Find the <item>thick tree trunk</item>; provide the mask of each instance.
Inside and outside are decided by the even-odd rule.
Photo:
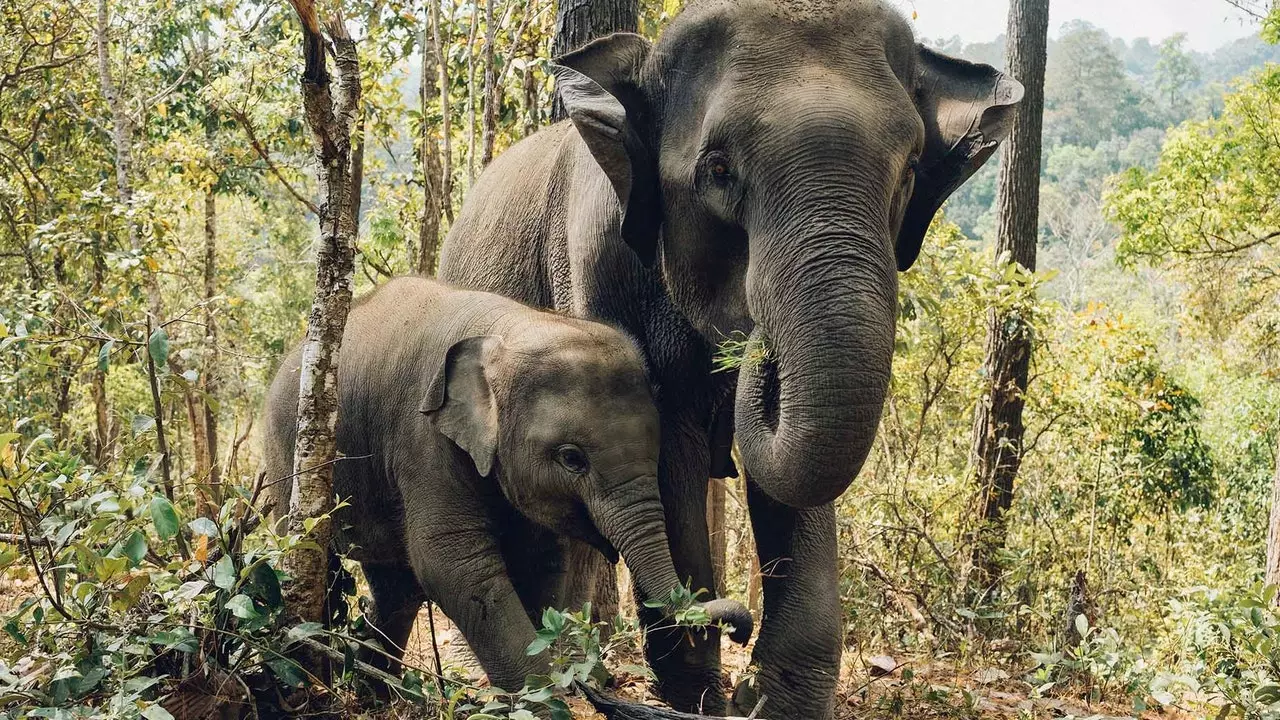
[[[415,272],[424,276],[434,276],[438,252],[441,212],[444,196],[442,190],[443,180],[438,139],[435,130],[427,120],[430,104],[438,99],[442,101],[441,111],[447,117],[448,108],[439,90],[440,74],[437,65],[437,51],[433,37],[438,37],[438,3],[433,3],[422,37],[422,77],[420,93],[422,122],[419,152],[423,186],[423,213],[420,224]]]
[[[557,0],[556,32],[553,40],[552,57],[559,57],[586,44],[595,39],[619,32],[637,32],[639,24],[639,0]],[[552,115],[553,122],[566,118],[564,107],[557,94],[553,102]]]
[[[1006,529],[1005,513],[1011,508],[1015,481],[1020,466],[1024,434],[1022,417],[1032,345],[1032,330],[1021,317],[990,312],[984,369],[988,384],[975,413],[972,452],[978,489],[980,529],[973,543],[971,589],[979,598],[986,594],[998,577],[996,554],[1003,547]],[[1010,7],[1007,47],[1007,71],[1024,84],[1027,93],[1017,110],[1010,139],[1006,142],[1000,168],[997,211],[998,229],[996,253],[999,262],[1014,262],[1033,272],[1036,267],[1044,78],[1046,57],[1049,0],[1013,0]]]
[[[1277,440],[1276,462],[1273,480],[1273,493],[1270,513],[1266,560],[1265,583],[1272,585],[1280,585],[1280,435]]]
[[[336,458],[337,372],[341,339],[351,303],[356,229],[351,194],[360,191],[352,186],[352,129],[360,98],[360,70],[355,42],[349,37],[340,14],[325,21],[336,63],[336,86],[333,90],[325,66],[325,43],[313,0],[290,0],[303,25],[305,67],[301,84],[306,121],[312,133],[320,194],[320,229],[315,294],[303,346],[293,480],[288,519],[288,533],[304,533],[304,523],[325,516],[333,510],[332,465]],[[325,608],[331,521],[325,518],[311,529],[311,548],[296,548],[285,556],[283,566],[290,578],[285,590],[288,613],[295,620],[324,622],[328,616]],[[318,672],[319,658],[308,658]]]

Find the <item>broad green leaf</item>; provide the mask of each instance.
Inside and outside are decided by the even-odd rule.
[[[144,533],[140,531],[135,531],[129,538],[124,545],[122,551],[126,557],[128,557],[134,567],[138,566],[146,555],[148,549]]]
[[[157,495],[153,499],[150,505],[150,512],[157,532],[162,540],[167,540],[176,536],[180,528],[177,512],[173,505],[167,498]]]
[[[174,720],[173,716],[159,704],[151,704],[139,714],[148,720]]]
[[[213,570],[213,583],[219,588],[225,590],[229,590],[234,586],[237,579],[237,574],[232,560],[230,556],[224,555],[215,564]]]
[[[155,418],[151,416],[143,414],[135,414],[131,421],[130,428],[134,438],[150,431],[155,427]]]
[[[225,608],[231,612],[235,617],[245,620],[251,620],[259,618],[260,614],[254,606],[252,599],[243,594],[238,594],[226,603]]]
[[[213,521],[206,517],[201,516],[192,520],[188,525],[194,535],[204,535],[212,538],[217,537],[219,531],[218,527]]]
[[[267,662],[267,665],[278,678],[287,685],[294,687],[302,687],[306,682],[306,677],[299,666],[293,661],[286,658],[276,658]]]
[[[194,580],[183,583],[173,597],[178,599],[189,600],[196,598],[209,584],[203,580]]]
[[[159,371],[166,369],[170,350],[169,345],[169,340],[167,333],[163,327],[156,327],[148,340],[148,349],[150,356]]]
[[[110,357],[114,347],[114,340],[109,340],[102,344],[99,350],[98,359],[98,370],[105,375],[109,371]]]

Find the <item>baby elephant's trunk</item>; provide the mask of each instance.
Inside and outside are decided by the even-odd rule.
[[[619,552],[626,562],[641,596],[647,601],[667,602],[674,590],[682,587],[671,557],[663,511],[655,491],[654,496],[632,504],[618,511],[598,513],[600,531]],[[749,612],[740,602],[719,598],[703,605],[713,624],[721,623],[731,626],[730,639],[745,645],[753,632],[753,622]],[[666,607],[668,614],[679,608]]]

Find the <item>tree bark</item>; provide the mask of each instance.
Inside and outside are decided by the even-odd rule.
[[[559,57],[586,44],[595,39],[619,32],[637,32],[639,24],[639,0],[557,0],[556,32],[553,40],[552,57]],[[566,115],[558,93],[553,101],[552,122],[563,120]]]
[[[1280,435],[1277,439],[1276,464],[1273,479],[1273,494],[1271,504],[1266,559],[1265,582],[1270,585],[1280,585]]]
[[[496,138],[499,92],[496,63],[496,55],[494,46],[496,35],[494,11],[494,0],[486,0],[485,7],[485,41],[483,93],[482,136],[482,149],[481,168],[487,166],[492,161]]]
[[[440,104],[442,116],[441,131],[442,138],[441,203],[447,221],[452,224],[454,217],[452,202],[453,188],[452,105],[450,98],[450,78],[445,57],[444,29],[440,17],[440,7],[438,2],[431,2],[432,31],[437,65],[439,72],[439,82]],[[453,17],[454,3],[450,2],[450,17]]]
[[[95,30],[95,40],[100,88],[111,115],[115,173],[118,203],[132,210],[134,196],[132,181],[134,161],[132,151],[135,125],[119,86],[112,76],[110,54],[110,34],[108,0],[98,0]],[[144,261],[145,285],[148,307],[153,323],[160,325],[163,315],[162,300],[157,276],[151,265]],[[136,221],[130,213],[126,220],[129,247],[135,254],[143,251]]]
[[[204,464],[206,469],[202,474],[205,485],[206,513],[215,518],[223,500],[218,447],[218,413],[215,408],[220,387],[218,375],[219,367],[218,336],[214,303],[217,293],[217,217],[215,188],[212,184],[205,190],[204,205],[204,248],[203,269],[204,291],[205,361],[200,380],[203,410],[202,417],[205,455]]]
[[[727,563],[726,483],[730,481],[726,479],[711,479],[708,490],[706,514],[709,534],[715,591],[719,598],[725,591],[725,582]]]
[[[975,412],[972,452],[978,490],[980,528],[972,546],[971,591],[981,597],[988,593],[999,575],[996,557],[1005,542],[1007,510],[1011,507],[1016,477],[1020,466],[1024,436],[1023,411],[1032,347],[1032,328],[1019,315],[998,313],[990,312],[984,369],[988,384]],[[1016,110],[1011,136],[1005,145],[1000,167],[997,209],[998,232],[996,251],[998,263],[1013,262],[1032,272],[1036,269],[1042,129],[1049,0],[1013,0],[1010,8],[1006,54],[1008,71],[1026,87],[1025,97]]]
[[[438,51],[436,46],[439,30],[437,25],[439,12],[438,3],[433,2],[422,37],[422,77],[420,93],[422,121],[420,143],[420,164],[423,186],[423,214],[421,219],[415,271],[422,276],[434,276],[435,272],[439,242],[441,210],[445,198],[442,191],[443,179],[438,140],[435,130],[427,120],[429,108],[433,101],[440,100],[442,115],[447,118],[448,108],[438,86],[441,79],[441,73],[437,66]]]
[[[285,588],[288,613],[294,620],[324,622],[327,618],[325,603],[332,525],[327,516],[333,509],[332,465],[337,456],[334,432],[337,420],[337,371],[341,340],[351,302],[354,265],[355,225],[351,200],[353,176],[351,134],[361,94],[359,62],[355,42],[349,37],[340,13],[325,21],[335,59],[336,85],[333,89],[325,65],[325,42],[313,0],[290,0],[303,26],[305,68],[302,79],[302,93],[306,122],[312,132],[321,202],[315,294],[302,351],[297,430],[287,532],[304,533],[304,523],[315,522],[309,536],[313,546],[296,548],[285,556],[283,566],[290,579]],[[304,658],[318,676],[324,677],[317,657]]]

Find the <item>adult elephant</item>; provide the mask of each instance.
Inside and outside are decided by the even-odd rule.
[[[1008,130],[1023,87],[992,68],[946,57],[917,44],[907,20],[882,0],[708,0],[689,4],[654,47],[639,35],[614,34],[559,59],[555,74],[571,121],[547,128],[510,149],[488,169],[471,194],[442,251],[442,277],[619,326],[639,339],[662,420],[661,491],[678,572],[699,587],[714,587],[704,511],[708,476],[728,469],[727,440],[735,434],[747,475],[751,519],[765,576],[764,620],[754,652],[757,691],[769,695],[764,717],[818,719],[831,717],[842,643],[833,501],[852,483],[870,451],[887,390],[895,335],[897,272],[913,265],[933,216],[947,197],[988,159]],[[646,651],[664,697],[678,708],[721,714],[718,640],[694,646],[666,633],[649,633]],[[715,347],[734,333],[746,333],[760,351],[735,375],[712,372]]]

